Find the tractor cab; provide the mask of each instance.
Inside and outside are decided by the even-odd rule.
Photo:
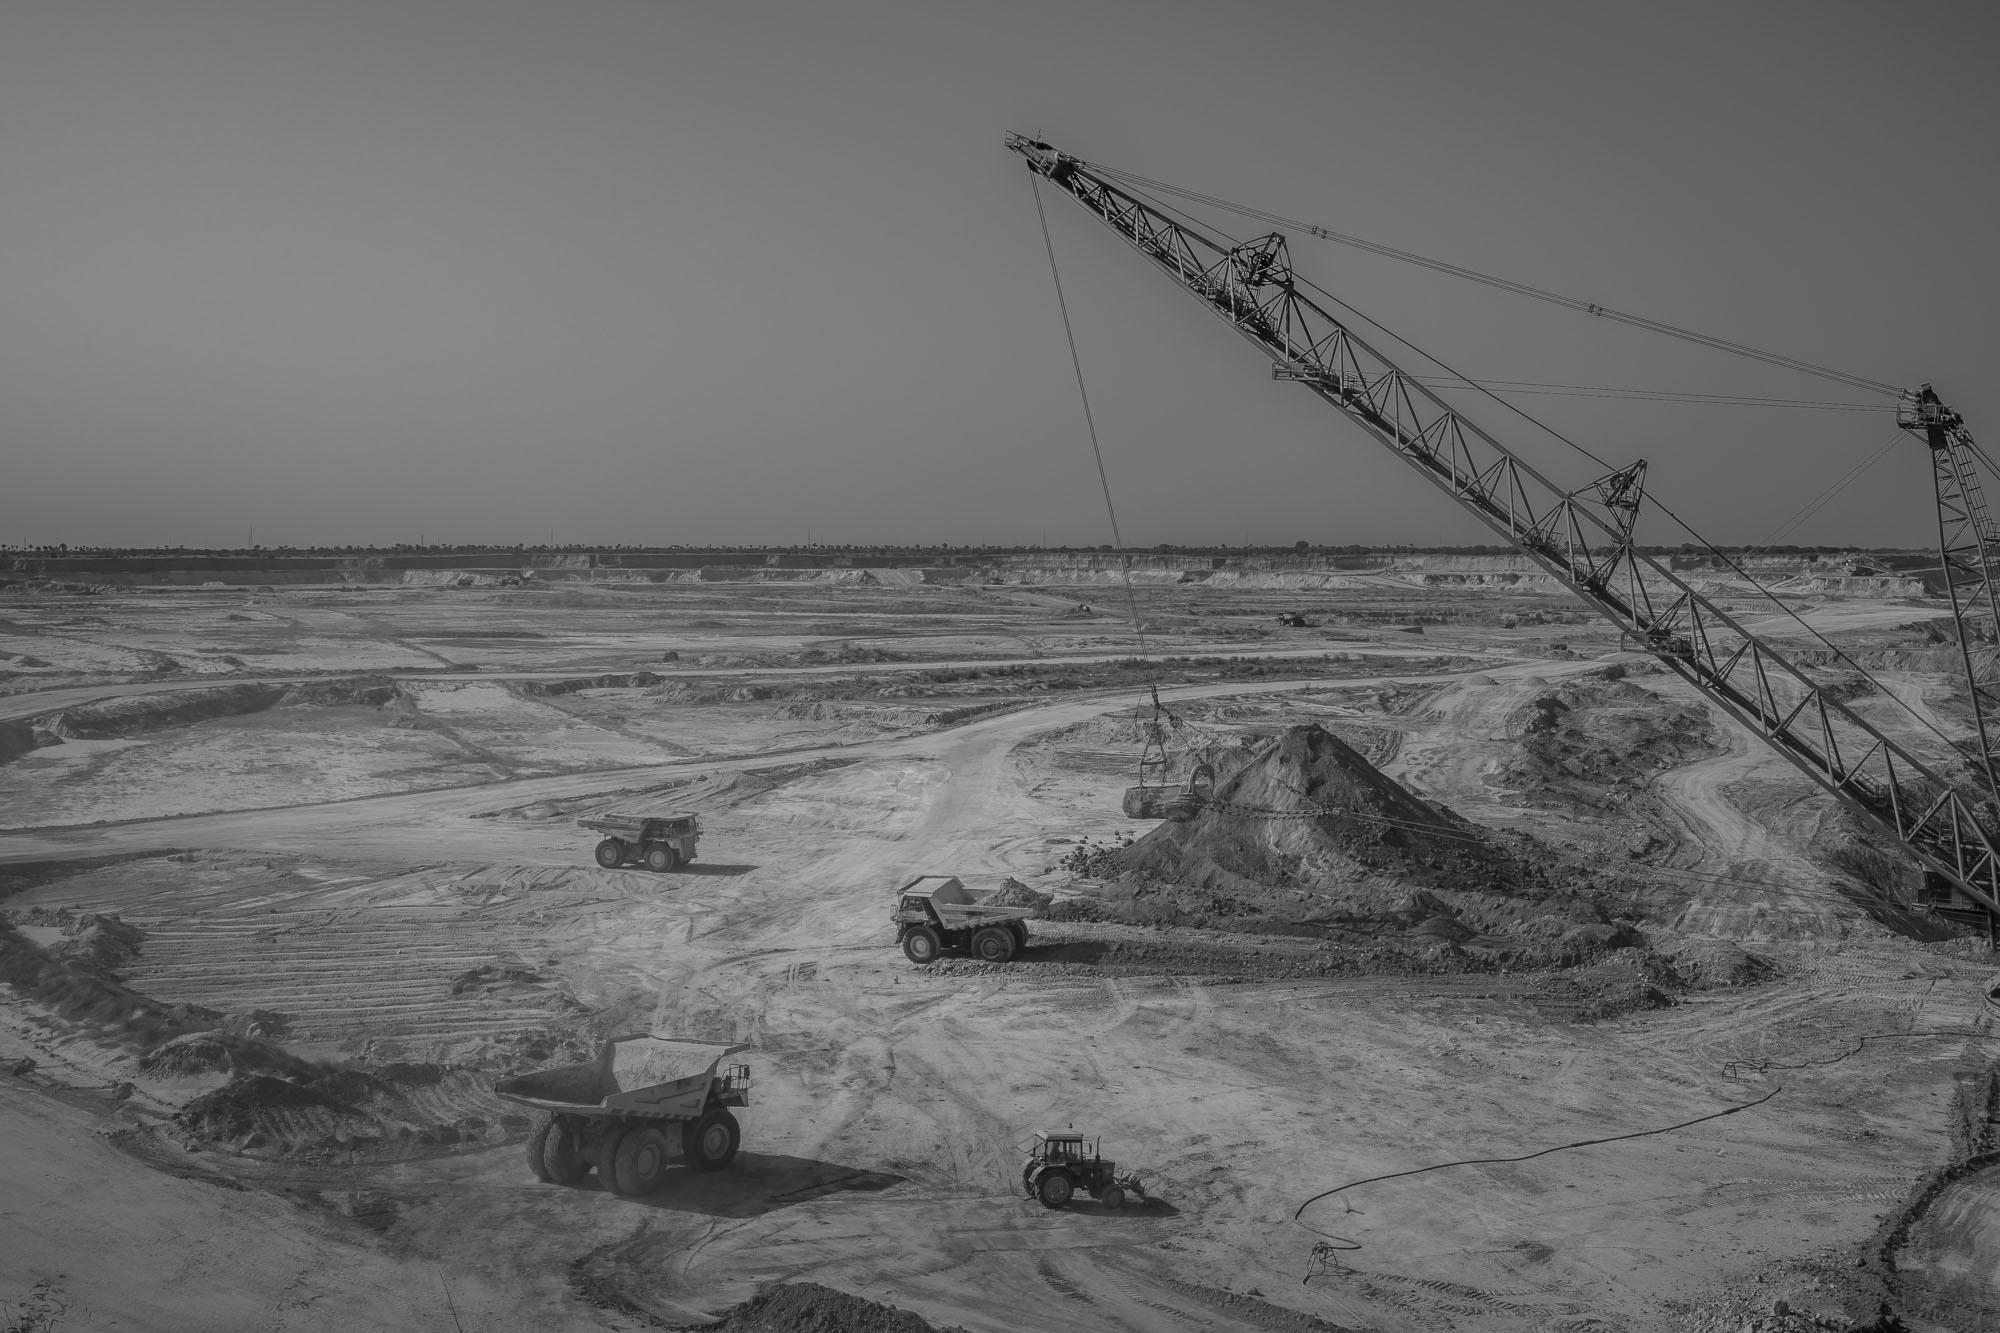
[[[1083,1135],[1074,1131],[1037,1131],[1030,1153],[1031,1158],[1037,1162],[1079,1162],[1096,1156],[1094,1147],[1088,1149]]]

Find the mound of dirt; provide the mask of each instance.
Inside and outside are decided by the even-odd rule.
[[[383,706],[395,698],[398,692],[397,684],[385,676],[361,676],[329,681],[307,682],[290,687],[279,702],[282,706],[299,707],[317,707],[351,705]]]
[[[193,1141],[206,1142],[224,1141],[251,1147],[298,1137],[297,1122],[309,1119],[325,1138],[375,1137],[378,1122],[357,1104],[341,1080],[310,1078],[297,1080],[264,1074],[247,1074],[232,1079],[228,1084],[187,1102],[173,1117],[174,1124]]]
[[[315,1067],[269,1042],[217,1029],[191,1033],[168,1040],[141,1057],[140,1068],[156,1074],[167,1075],[225,1071],[292,1077],[311,1077]]]
[[[1504,771],[1509,784],[1536,795],[1536,799],[1595,809],[1614,806],[1653,773],[1719,752],[1705,705],[1676,703],[1628,681],[1593,674],[1571,679],[1532,700],[1524,710],[1518,753]]]
[[[1717,939],[1691,939],[1667,951],[1676,972],[1690,988],[1702,990],[1759,984],[1776,970],[1770,961],[1751,954],[1729,941]]]
[[[454,978],[450,994],[457,996],[472,992],[484,994],[524,987],[542,987],[548,984],[547,978],[531,967],[517,959],[508,958],[467,970]]]
[[[916,1314],[810,1282],[782,1283],[725,1312],[720,1323],[707,1326],[725,1333],[957,1333],[951,1328],[941,1330]]]
[[[213,1026],[221,1014],[196,1006],[166,1005],[128,988],[87,959],[80,961],[38,947],[6,922],[0,920],[0,982],[7,983],[66,1018],[107,1028],[113,1036],[148,1047],[194,1028]],[[115,938],[106,933],[98,939]]]
[[[256,684],[241,684],[177,691],[167,694],[133,696],[87,704],[65,710],[48,721],[48,730],[65,739],[111,739],[184,725],[212,718],[260,712],[278,703],[287,692],[286,687]]]
[[[1039,893],[1014,878],[1010,877],[1004,880],[1000,888],[993,891],[980,900],[981,905],[1027,909],[1032,914],[1037,914],[1047,909],[1053,901],[1053,895]]]
[[[70,919],[63,926],[64,938],[51,947],[50,954],[75,967],[91,971],[111,981],[119,980],[121,970],[137,959],[145,933],[138,927],[125,922],[117,915],[84,914]]]
[[[1359,871],[1379,871],[1422,882],[1440,880],[1461,886],[1484,883],[1505,872],[1506,859],[1495,854],[1480,830],[1448,812],[1424,803],[1373,767],[1360,753],[1318,724],[1289,728],[1220,782],[1211,799],[1189,821],[1164,823],[1116,856],[1120,869],[1172,884],[1227,890],[1247,887],[1331,890],[1351,882]]]

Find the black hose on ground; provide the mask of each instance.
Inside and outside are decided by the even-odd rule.
[[[1359,1242],[1321,1231],[1302,1222],[1303,1212],[1319,1201],[1365,1185],[1462,1166],[1518,1163],[1573,1149],[1625,1141],[1664,1134],[1725,1117],[1759,1106],[1777,1096],[1783,1089],[1779,1087],[1756,1099],[1668,1126],[1558,1145],[1518,1156],[1484,1159],[1465,1159],[1435,1164],[1351,1181],[1311,1196],[1295,1210],[1294,1222],[1323,1240],[1314,1247],[1315,1258],[1362,1248]],[[1307,1274],[1306,1282],[1318,1274]]]

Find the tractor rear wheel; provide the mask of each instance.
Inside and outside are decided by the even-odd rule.
[[[1100,1201],[1106,1209],[1122,1209],[1125,1205],[1126,1200],[1123,1188],[1115,1183],[1106,1187],[1100,1195]]]
[[[717,1171],[726,1168],[736,1157],[740,1144],[740,1126],[729,1110],[717,1107],[708,1111],[699,1120],[686,1123],[683,1128],[683,1144],[686,1160],[698,1170]]]
[[[611,1155],[613,1168],[609,1175],[609,1182],[616,1193],[630,1198],[654,1193],[664,1181],[667,1166],[672,1159],[671,1145],[659,1125],[641,1123],[630,1126],[619,1135]]]
[[[648,846],[645,852],[645,863],[648,869],[657,873],[666,873],[671,871],[677,866],[677,857],[673,848],[667,844],[656,843]]]
[[[1046,1208],[1053,1209],[1061,1208],[1069,1202],[1074,1192],[1074,1183],[1066,1172],[1056,1169],[1044,1173],[1037,1183],[1036,1193],[1039,1200]]]
[[[1012,957],[1015,951],[1015,938],[1011,930],[996,925],[979,929],[972,941],[972,951],[979,960],[991,963],[1004,963]]]
[[[903,938],[902,946],[907,958],[915,964],[924,965],[936,961],[941,951],[942,945],[937,933],[929,926],[918,926],[909,931]]]
[[[617,868],[625,859],[625,848],[619,840],[614,838],[606,838],[599,843],[595,850],[595,859],[600,866],[606,868]]]

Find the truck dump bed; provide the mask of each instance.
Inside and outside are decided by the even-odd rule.
[[[743,1045],[717,1045],[641,1035],[608,1041],[594,1061],[557,1067],[499,1080],[493,1090],[505,1100],[547,1111],[584,1115],[641,1115],[672,1119],[696,1119],[705,1107],[721,1059],[748,1048]],[[730,1104],[744,1105],[743,1090],[733,1075],[723,1080]]]

